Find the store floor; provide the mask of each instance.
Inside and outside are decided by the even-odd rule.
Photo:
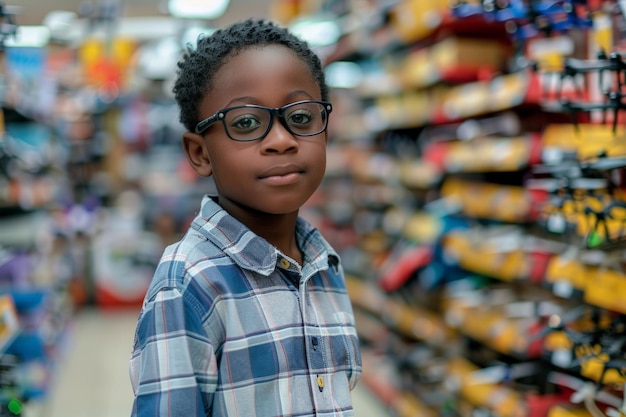
[[[33,404],[25,417],[118,417],[129,416],[132,402],[132,394],[128,374],[128,360],[138,311],[133,309],[127,310],[102,311],[87,309],[78,313],[70,329],[67,345],[55,373],[52,392],[45,404]],[[386,417],[391,416],[362,384],[353,393],[355,417]]]

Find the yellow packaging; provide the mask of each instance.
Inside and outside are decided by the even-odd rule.
[[[400,39],[407,43],[414,42],[427,36],[433,32],[439,25],[446,15],[450,13],[450,8],[448,0],[404,0],[397,3],[390,11],[390,24]]]
[[[598,268],[588,273],[585,280],[584,301],[592,305],[604,308],[608,310],[624,314],[626,311],[626,276],[618,271],[609,269],[602,269]]]
[[[601,378],[603,384],[611,384],[622,385],[626,382],[626,378],[621,374],[621,370],[615,369],[607,369],[604,372],[605,365],[609,358],[605,353],[600,353],[598,356],[589,358],[581,363],[581,375],[599,382]]]
[[[558,405],[551,408],[548,413],[546,417],[593,417],[586,409],[582,408],[574,408],[571,406]]]

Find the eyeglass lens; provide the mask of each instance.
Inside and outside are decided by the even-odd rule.
[[[230,137],[237,140],[254,140],[262,137],[268,132],[273,115],[269,109],[252,107],[238,107],[226,111],[223,122]],[[311,136],[320,133],[326,129],[327,115],[325,106],[319,103],[310,103],[306,102],[285,108],[282,114],[282,119],[287,128],[292,134],[302,136]]]

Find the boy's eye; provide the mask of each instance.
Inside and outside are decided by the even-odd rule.
[[[312,119],[313,119],[313,115],[309,110],[299,109],[294,111],[287,116],[287,120],[290,125],[294,124],[297,125],[301,125],[311,123]]]
[[[244,131],[248,131],[253,130],[263,125],[259,118],[253,115],[239,115],[230,122],[229,124],[232,128]]]

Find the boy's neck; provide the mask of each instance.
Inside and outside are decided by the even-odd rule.
[[[271,244],[280,250],[284,254],[293,259],[301,265],[303,256],[297,243],[295,230],[297,219],[297,214],[294,216],[290,214],[286,215],[273,215],[261,221],[246,225],[256,234],[264,238]]]
[[[298,216],[298,212],[277,215],[271,214],[251,213],[246,211],[234,210],[223,207],[230,214],[246,226],[257,235],[263,238],[282,252],[302,265],[303,256],[298,245],[295,232]]]

